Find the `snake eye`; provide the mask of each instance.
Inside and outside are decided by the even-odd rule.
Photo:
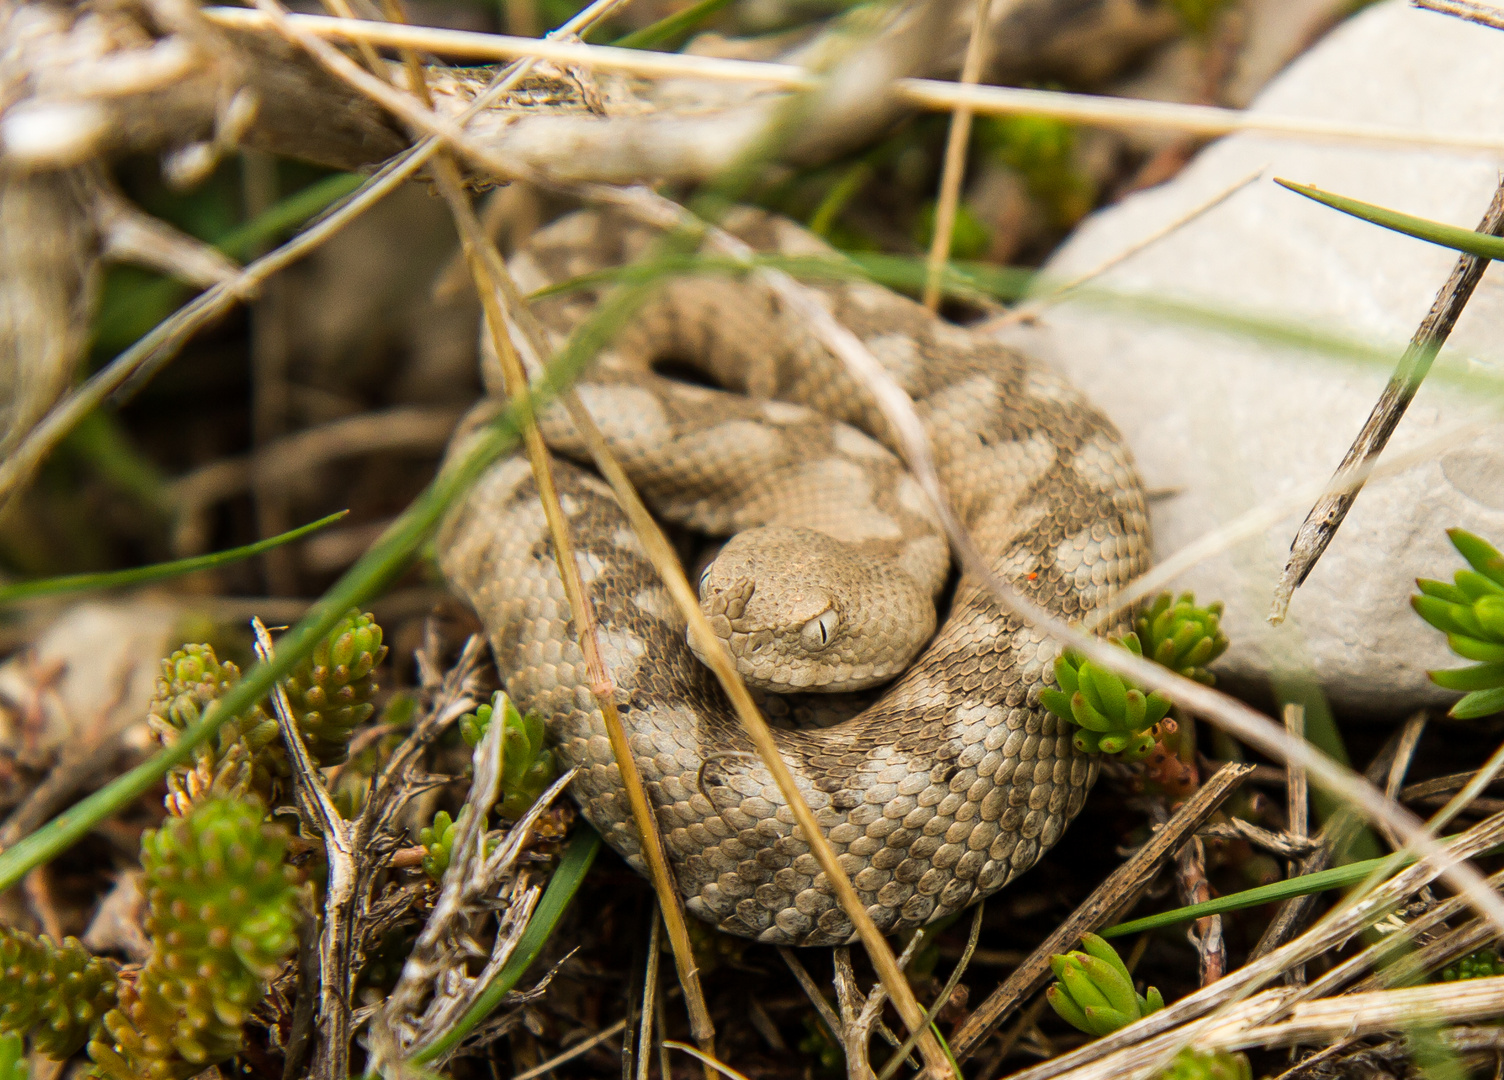
[[[840,619],[834,609],[828,609],[805,624],[801,631],[801,636],[806,647],[816,649],[824,648],[834,635]]]

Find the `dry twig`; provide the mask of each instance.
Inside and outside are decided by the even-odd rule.
[[[1351,473],[1382,453],[1490,262],[1475,255],[1461,254],[1407,348],[1375,406],[1336,470],[1334,480],[1348,478]],[[1360,481],[1317,501],[1298,530],[1291,546],[1291,553],[1277,586],[1269,620],[1276,624],[1283,621],[1295,589],[1302,585],[1336,534],[1363,486]],[[1476,230],[1481,234],[1504,235],[1504,181],[1500,182]]]

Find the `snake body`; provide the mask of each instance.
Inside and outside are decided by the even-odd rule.
[[[620,333],[583,388],[585,402],[657,514],[718,535],[775,524],[764,537],[794,576],[786,591],[760,577],[751,596],[780,602],[807,628],[854,612],[801,581],[801,542],[831,533],[900,565],[919,593],[933,592],[946,575],[946,548],[928,507],[893,455],[895,442],[872,397],[755,276],[676,278]],[[921,925],[992,893],[1035,864],[1080,809],[1097,767],[1073,747],[1070,728],[1038,704],[1057,650],[962,574],[943,624],[906,671],[867,708],[831,728],[775,731],[780,751],[871,916],[884,932]],[[819,285],[822,300],[914,399],[953,506],[996,572],[1044,608],[1073,620],[1147,566],[1149,549],[1144,491],[1113,426],[1057,374],[994,341],[946,322],[906,298],[866,282]],[[854,933],[771,776],[758,761],[720,689],[686,644],[684,623],[604,483],[561,459],[556,478],[622,716],[688,910],[727,931],[779,944],[845,943]],[[643,870],[636,832],[568,613],[528,463],[520,455],[492,465],[447,519],[438,541],[442,570],[481,616],[509,694],[545,718],[560,757],[582,769],[571,788],[585,815],[629,862]],[[539,233],[512,262],[520,285],[529,289],[631,260],[653,236],[608,211],[572,214]],[[729,225],[755,247],[798,255],[829,250],[790,222],[747,211]],[[776,645],[766,633],[738,631],[748,597],[709,586],[711,615],[751,653]],[[594,307],[596,294],[552,297],[535,310],[559,340]],[[568,420],[549,412],[543,429],[556,453],[581,454]],[[687,362],[720,391],[653,375],[653,361]],[[882,672],[835,656],[837,686],[864,685]],[[911,620],[882,589],[866,607],[889,626]],[[780,676],[789,689],[807,685],[793,668]]]

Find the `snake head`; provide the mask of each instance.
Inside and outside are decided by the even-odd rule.
[[[770,526],[745,531],[732,538],[700,577],[700,605],[748,685],[777,693],[851,691],[876,685],[899,674],[933,629],[933,607],[905,573],[893,581],[841,543],[810,529]]]

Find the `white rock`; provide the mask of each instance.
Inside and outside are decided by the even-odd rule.
[[[1091,217],[1045,269],[1065,279],[1093,269],[1264,166],[1263,178],[1097,279],[1108,288],[1188,299],[1330,327],[1402,349],[1453,266],[1456,254],[1347,217],[1281,189],[1269,177],[1283,177],[1470,229],[1476,226],[1499,180],[1499,159],[1479,154],[1304,142],[1241,134],[1214,142],[1172,182]],[[1125,432],[1150,488],[1179,491],[1154,502],[1155,550],[1159,560],[1251,507],[1328,478],[1367,416],[1387,377],[1389,367],[1358,369],[1323,356],[1190,329],[1073,300],[1049,309],[1038,327],[1004,330],[1005,337],[1056,361]],[[1200,565],[1175,582],[1204,599],[1224,598],[1232,649],[1218,669],[1237,679],[1265,680],[1275,668],[1308,663],[1336,705],[1386,714],[1456,698],[1430,685],[1424,671],[1458,662],[1406,603],[1416,576],[1446,578],[1462,564],[1442,531],[1457,524],[1504,545],[1504,429],[1495,418],[1480,434],[1432,455],[1405,473],[1370,483],[1277,631],[1265,624],[1274,585],[1309,499],[1267,533]],[[1443,131],[1504,135],[1504,34],[1388,0],[1348,21],[1276,79],[1254,104],[1259,111]],[[1504,277],[1496,265],[1485,276],[1451,339],[1459,361],[1504,369]],[[1410,408],[1385,456],[1400,454],[1488,414],[1482,402],[1440,385],[1434,374]]]

